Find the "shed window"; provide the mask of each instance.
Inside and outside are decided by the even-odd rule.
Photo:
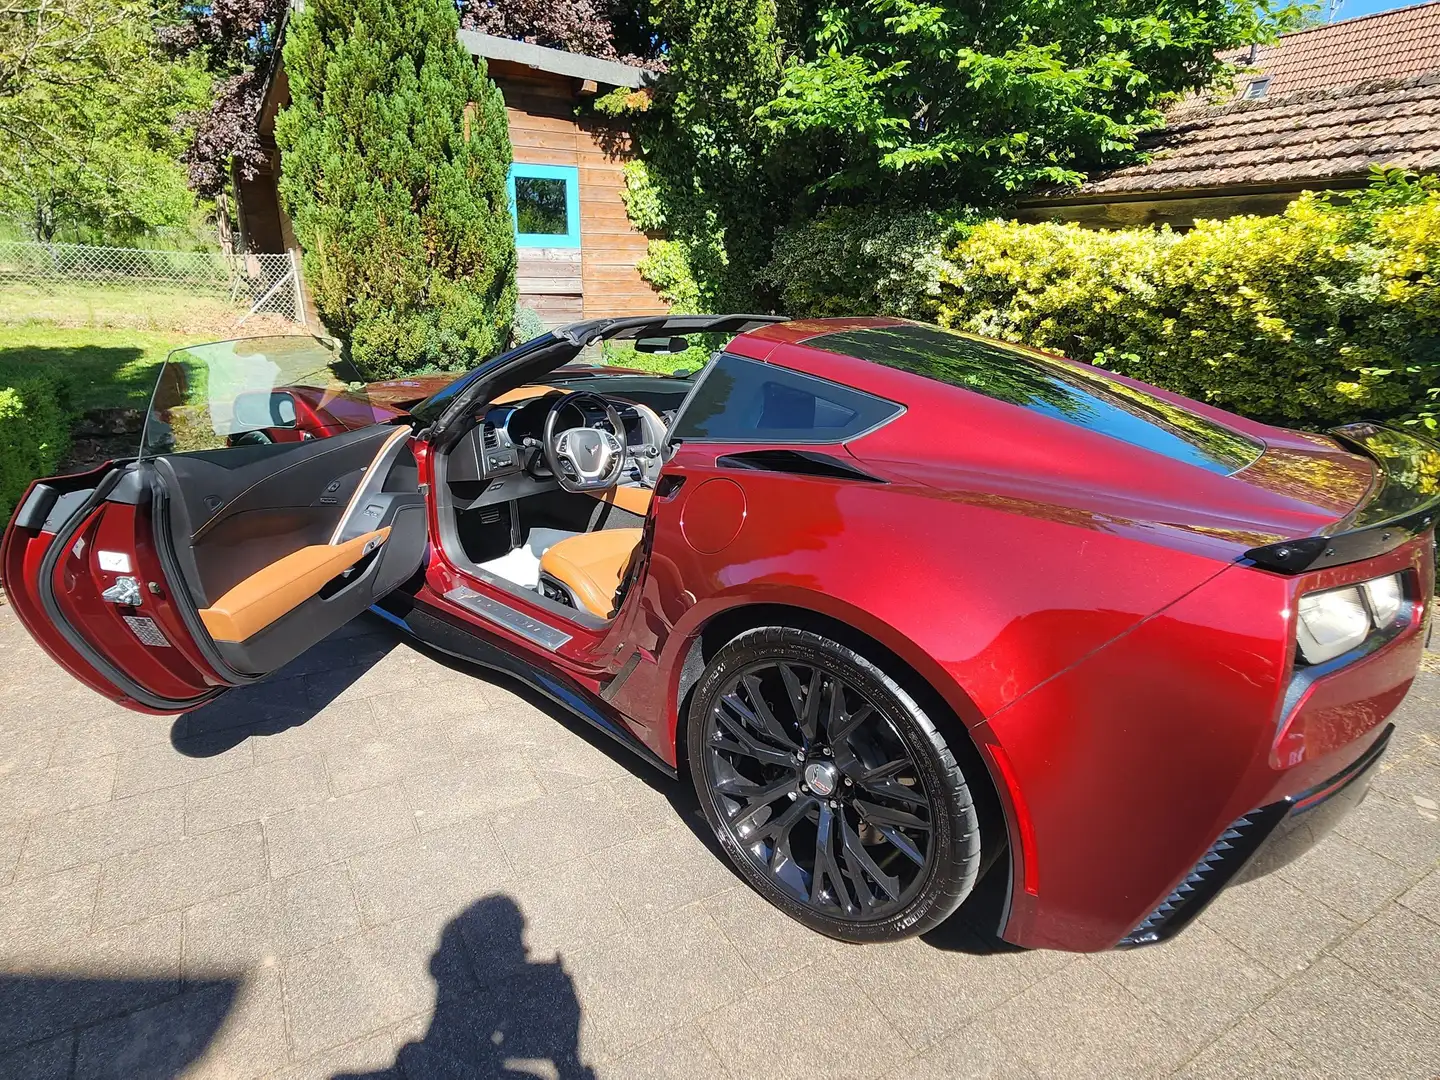
[[[515,163],[510,168],[508,184],[510,204],[515,225],[517,247],[580,247],[578,169],[571,166],[540,165]]]

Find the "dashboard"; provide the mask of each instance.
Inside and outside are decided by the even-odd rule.
[[[618,413],[626,432],[627,460],[620,483],[652,483],[659,466],[659,444],[690,389],[693,379],[639,374],[599,374],[567,377],[562,368],[544,384],[554,389],[526,399],[487,406],[476,414],[473,426],[451,451],[446,472],[447,483],[463,485],[470,497],[458,500],[464,506],[474,507],[515,499],[559,487],[549,470],[541,445],[546,418],[558,391],[585,391],[603,395]],[[557,430],[582,426],[610,428],[601,409],[585,410],[571,402],[558,418]],[[473,485],[485,485],[476,492]]]

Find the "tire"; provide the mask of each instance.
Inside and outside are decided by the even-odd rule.
[[[689,765],[699,802],[723,849],[741,875],[760,894],[791,917],[828,936],[856,943],[889,941],[924,933],[952,914],[972,890],[981,864],[980,828],[972,795],[951,751],[929,717],[893,678],[855,651],[813,632],[781,627],[748,630],[724,646],[708,664],[692,696],[687,725]]]

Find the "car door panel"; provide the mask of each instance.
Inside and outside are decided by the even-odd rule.
[[[282,666],[415,573],[426,552],[425,516],[405,427],[379,427],[323,440],[167,455],[90,474],[41,482],[27,496],[6,538],[2,573],[23,622],[61,664],[101,693],[146,711],[179,712]],[[112,594],[125,578],[131,593]]]
[[[380,450],[396,434],[396,428],[374,427],[321,440],[195,452],[157,457],[154,463],[169,496],[168,523],[190,594],[204,607],[256,572],[301,547],[327,543]]]

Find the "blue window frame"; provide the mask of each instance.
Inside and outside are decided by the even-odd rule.
[[[517,247],[581,247],[578,169],[572,166],[525,164],[517,162],[511,165],[507,183],[510,206],[516,230]]]

